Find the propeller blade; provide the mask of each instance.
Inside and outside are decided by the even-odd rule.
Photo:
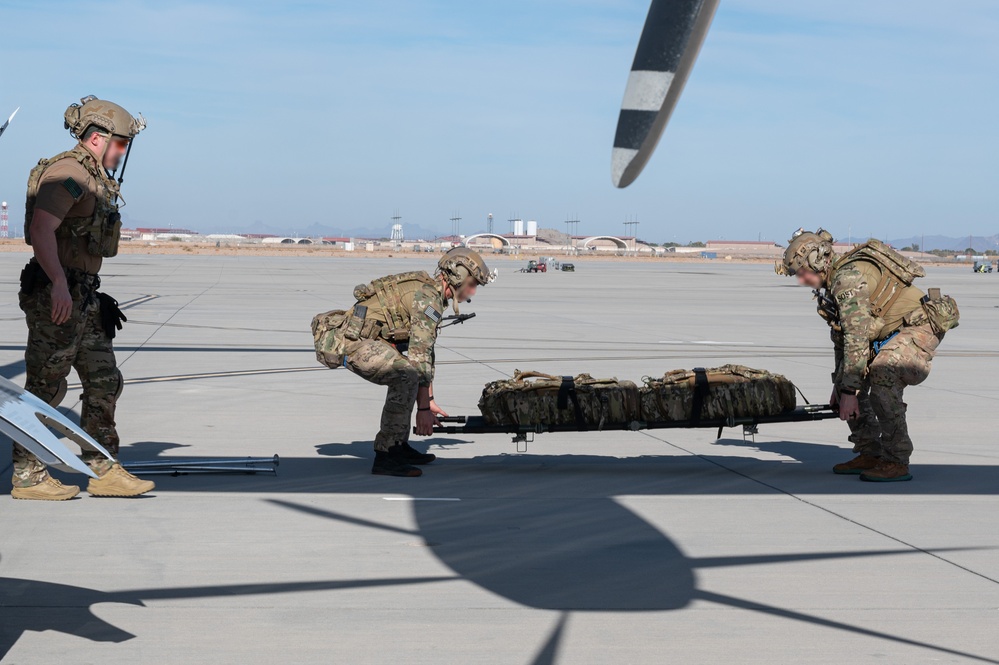
[[[719,0],[652,0],[630,73],[618,121],[612,154],[612,183],[623,189],[637,179],[656,147],[682,91],[714,16]]]

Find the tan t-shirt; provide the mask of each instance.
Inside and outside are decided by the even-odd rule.
[[[103,188],[79,162],[70,157],[62,159],[50,165],[42,174],[34,209],[40,209],[60,219],[80,217],[89,218],[94,214],[97,197]],[[102,257],[89,254],[87,250],[88,242],[86,238],[72,237],[57,237],[58,257],[64,267],[77,269],[89,273],[95,274],[101,269]]]

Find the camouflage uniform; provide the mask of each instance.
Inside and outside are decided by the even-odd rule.
[[[924,293],[914,286],[905,287],[897,300],[879,318],[872,315],[871,294],[881,278],[882,270],[872,262],[860,260],[830,270],[826,282],[826,293],[836,310],[836,317],[823,316],[829,321],[836,352],[836,368],[832,379],[838,392],[857,393],[860,411],[859,418],[848,421],[855,452],[906,465],[913,450],[906,423],[906,405],[903,400],[904,387],[922,383],[928,376],[936,349],[944,334],[934,334],[920,303]],[[875,356],[871,344],[889,337],[896,333]]]
[[[426,273],[410,273],[382,279],[404,278],[388,294],[374,295],[361,299],[355,307],[367,307],[367,312],[357,340],[345,339],[347,324],[334,334],[341,339],[345,368],[372,383],[388,387],[379,431],[374,440],[375,451],[386,451],[397,443],[408,441],[413,410],[419,387],[431,385],[434,377],[434,347],[440,322],[447,304],[441,285]],[[402,354],[397,347],[408,344],[408,357]]]
[[[25,351],[26,377],[25,389],[46,402],[52,403],[71,369],[76,369],[83,386],[81,426],[113,455],[117,454],[119,443],[114,417],[117,398],[123,382],[116,364],[112,343],[102,324],[100,304],[95,291],[100,282],[96,274],[101,266],[100,242],[92,244],[90,235],[80,229],[93,222],[97,212],[109,210],[108,202],[116,192],[116,185],[82,145],[44,166],[36,187],[29,187],[28,225],[34,209],[43,210],[63,220],[56,233],[58,257],[67,274],[73,305],[70,319],[60,325],[53,323],[51,315],[51,283],[33,258],[26,270],[18,302],[26,317],[28,339]],[[28,487],[41,483],[48,475],[43,464],[20,445],[13,444],[13,486]],[[110,469],[111,462],[96,452],[84,451],[83,458],[99,477]],[[111,230],[116,250],[118,228]]]

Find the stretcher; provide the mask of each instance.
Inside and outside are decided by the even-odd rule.
[[[654,422],[635,421],[608,423],[599,428],[588,428],[575,425],[555,425],[535,424],[529,425],[507,424],[487,424],[483,416],[451,416],[439,418],[440,426],[435,429],[435,434],[511,434],[513,442],[519,444],[533,442],[535,434],[557,432],[636,431],[658,429],[685,429],[702,428],[717,429],[717,438],[721,438],[724,428],[742,427],[743,437],[755,435],[760,425],[827,420],[839,417],[838,409],[829,404],[817,405],[808,404],[780,414],[769,416],[728,417],[724,419],[712,419]]]

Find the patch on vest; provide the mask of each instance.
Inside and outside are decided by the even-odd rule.
[[[79,198],[83,195],[83,190],[77,182],[71,177],[65,180],[62,184],[75,200]]]
[[[433,305],[428,305],[424,312],[424,314],[434,321],[436,323],[440,323],[441,319],[441,313],[437,312],[432,306]]]

